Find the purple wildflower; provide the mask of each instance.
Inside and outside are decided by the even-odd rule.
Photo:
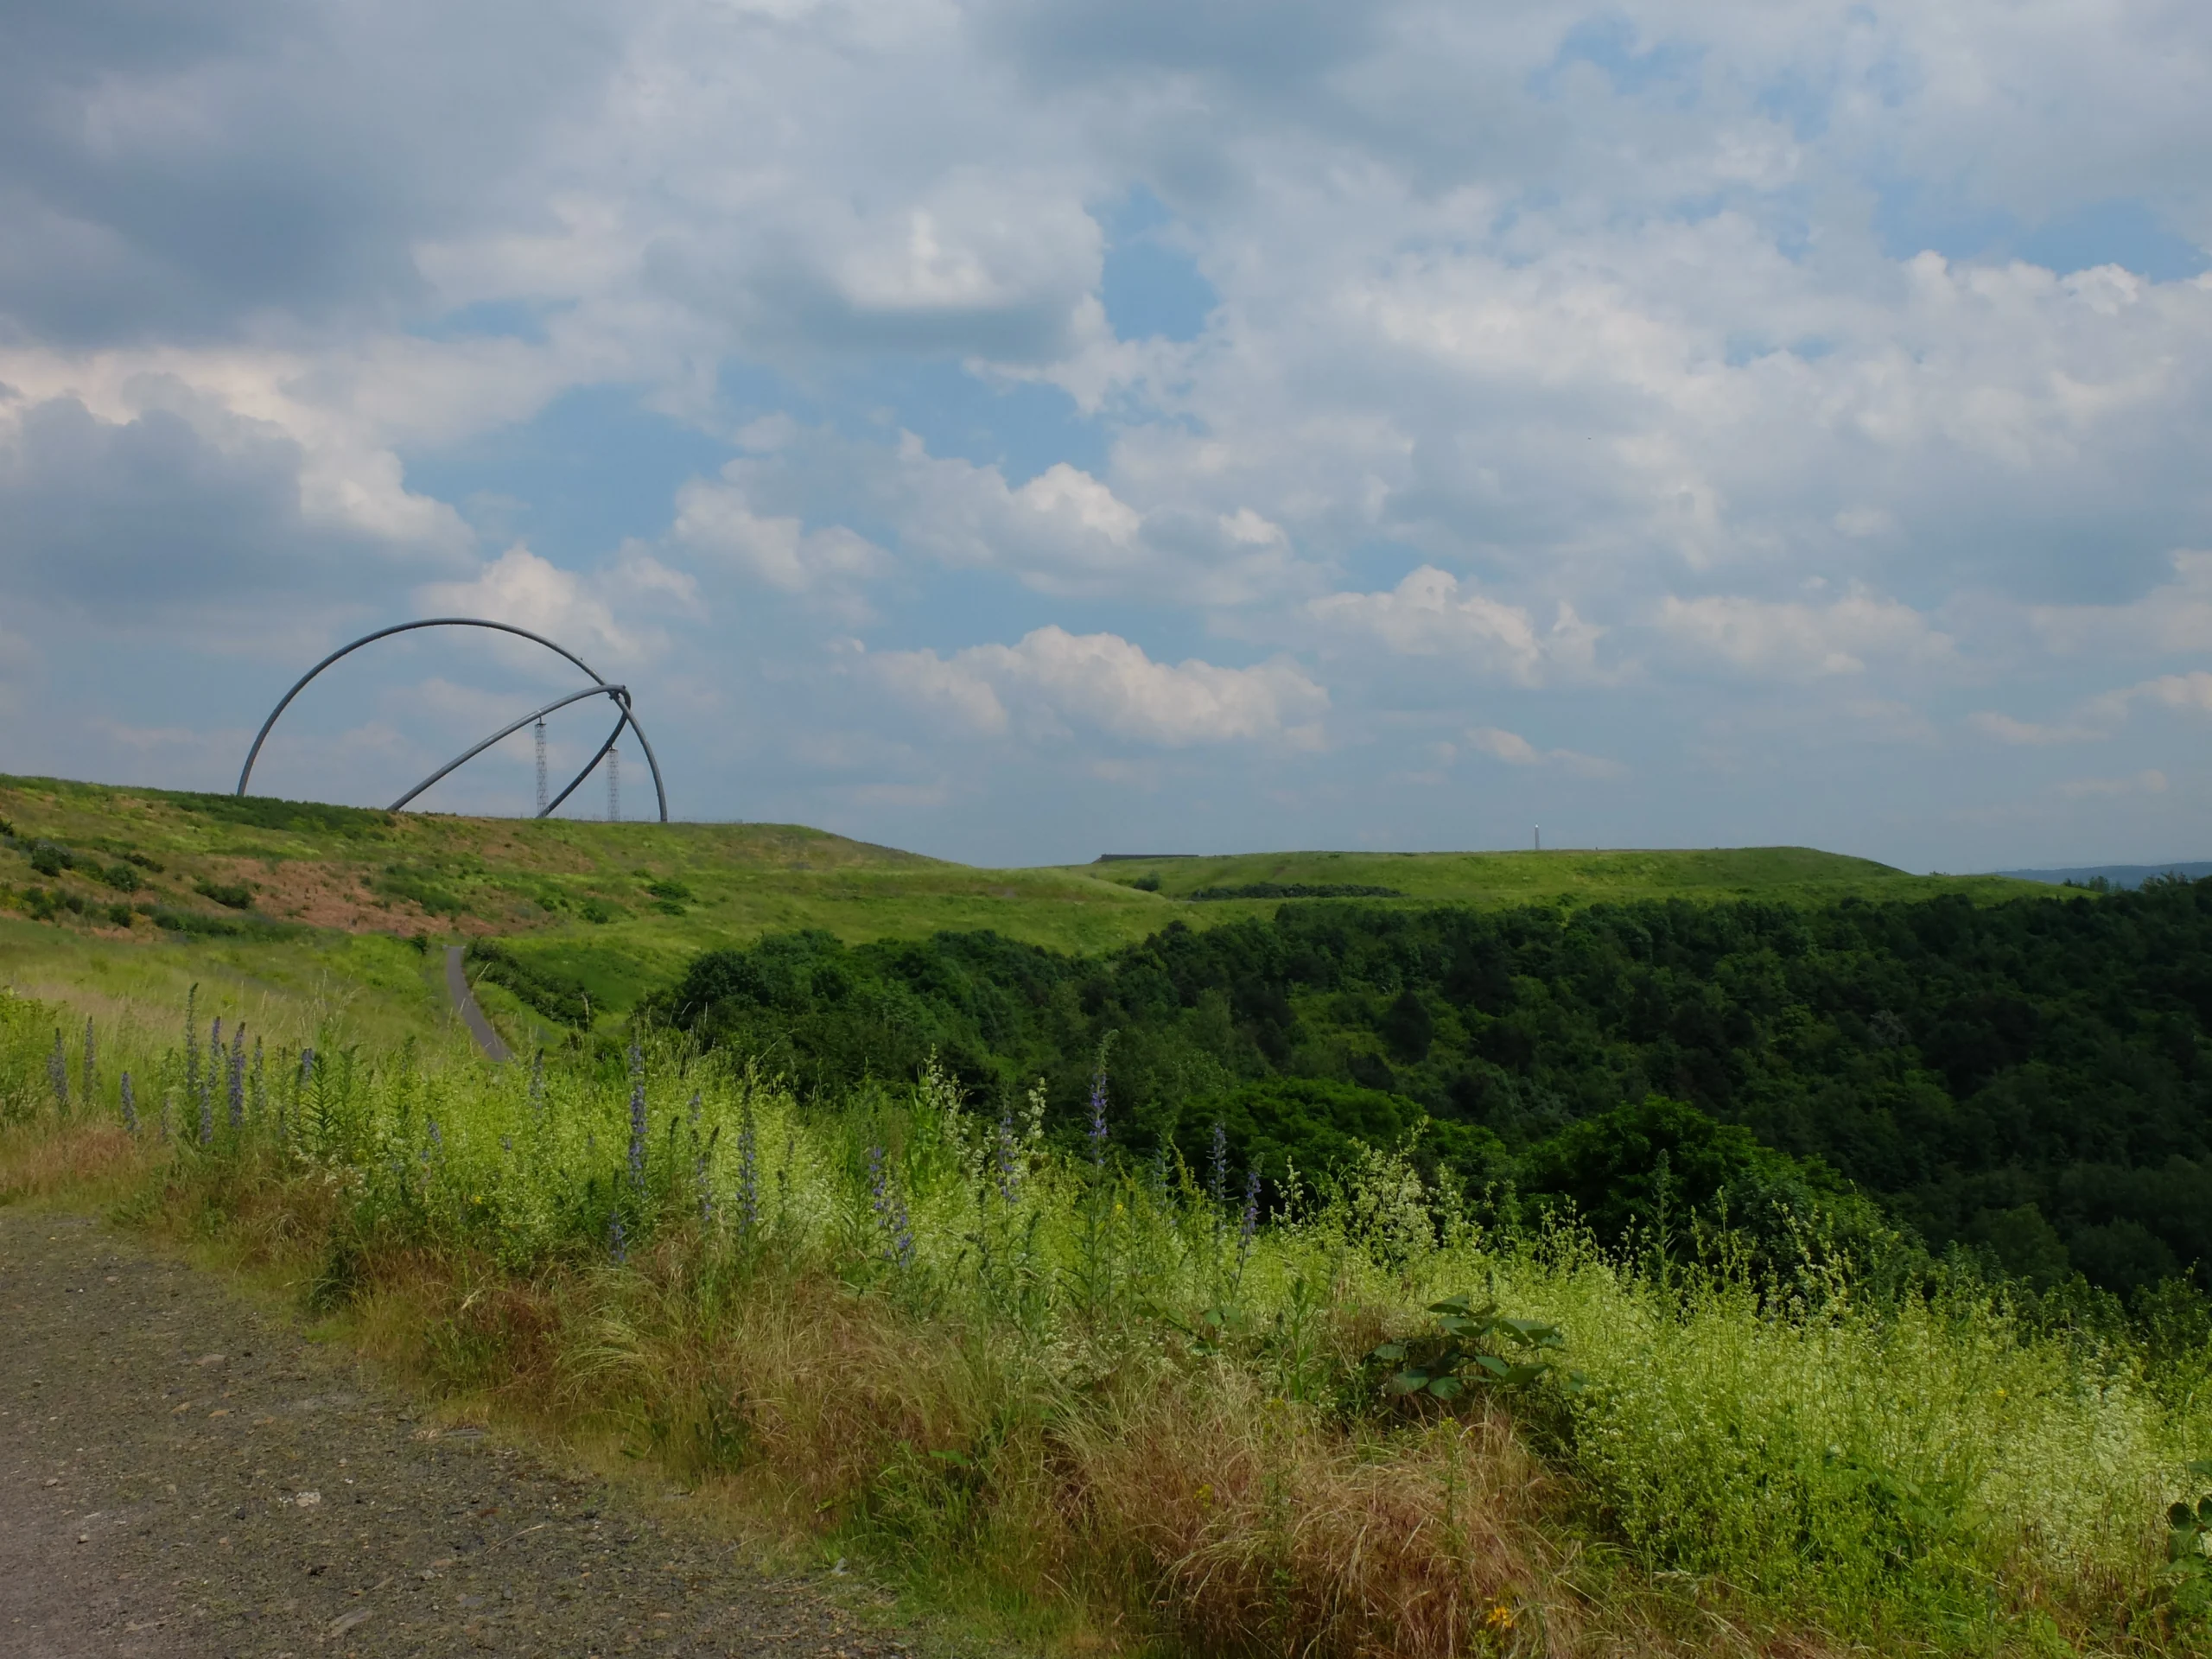
[[[212,1143],[213,1134],[213,1087],[219,1060],[223,1052],[220,1017],[217,1015],[212,1022],[208,1063],[201,1077],[199,1095],[199,1141],[203,1146]]]
[[[138,1129],[132,1078],[130,1071],[126,1071],[122,1074],[120,1087],[122,1120],[125,1130],[135,1136]]]
[[[97,1097],[96,1083],[96,1050],[93,1022],[89,1016],[86,1023],[84,1039],[81,1092],[88,1108]]]
[[[1107,1094],[1107,1077],[1103,1064],[1095,1074],[1089,1100],[1090,1119],[1088,1134],[1094,1170],[1103,1171],[1109,1136],[1106,1118]]]
[[[69,1108],[69,1087],[61,1033],[56,1028],[54,1046],[48,1058],[48,1071],[58,1114],[66,1116]]]
[[[619,1265],[624,1262],[626,1257],[625,1229],[619,1213],[610,1218],[610,1255],[613,1262]]]
[[[753,1101],[749,1089],[741,1103],[739,1138],[739,1173],[735,1197],[741,1232],[749,1235],[758,1218],[758,1184],[757,1133]]]
[[[188,1100],[196,1098],[199,1090],[200,1058],[196,1026],[196,983],[188,989],[185,1039],[185,1094]]]
[[[912,1267],[914,1257],[914,1239],[906,1206],[893,1183],[883,1148],[871,1146],[868,1154],[870,1181],[874,1209],[887,1241],[886,1256],[895,1267],[904,1269]]]
[[[1209,1189],[1211,1196],[1217,1208],[1225,1206],[1227,1190],[1228,1148],[1224,1125],[1217,1121],[1213,1128]]]
[[[647,1146],[647,1125],[644,1061],[640,1046],[634,1039],[629,1052],[632,1088],[629,1109],[630,1128],[628,1155],[628,1175],[633,1186],[641,1188],[645,1185]]]
[[[1011,1104],[1003,1110],[997,1129],[995,1148],[995,1164],[999,1193],[1002,1202],[1010,1207],[1019,1198],[1022,1171]]]
[[[235,1132],[244,1126],[245,1052],[243,1042],[245,1029],[242,1023],[234,1033],[229,1053],[227,1074],[227,1100],[230,1128]]]

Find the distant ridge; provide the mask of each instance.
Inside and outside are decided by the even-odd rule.
[[[2056,885],[2069,882],[2083,887],[2094,879],[2102,878],[2113,888],[2131,889],[2140,887],[2144,881],[2157,875],[2178,874],[2195,880],[2212,874],[2212,861],[2151,865],[2085,867],[2042,869],[2016,869],[1992,872],[1998,875]]]

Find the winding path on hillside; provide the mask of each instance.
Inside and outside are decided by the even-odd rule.
[[[212,1275],[155,1255],[89,1218],[17,1207],[0,1210],[0,1654],[54,1659],[169,1659],[178,1656],[330,1656],[334,1659],[503,1652],[525,1656],[605,1655],[645,1647],[660,1655],[865,1659],[907,1650],[799,1581],[764,1578],[692,1515],[683,1495],[628,1496],[474,1429],[439,1428],[348,1359],[252,1310]]]
[[[512,1058],[512,1051],[493,1028],[475,1000],[467,976],[465,947],[451,944],[446,948],[445,965],[447,989],[455,1009],[482,1052],[495,1063],[505,1063]]]

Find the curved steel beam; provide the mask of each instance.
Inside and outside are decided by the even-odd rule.
[[[620,716],[609,736],[570,782],[551,798],[545,809],[536,816],[541,818],[550,817],[592,773],[614,747],[628,721],[626,712]],[[666,821],[664,807],[663,822]]]
[[[392,804],[389,810],[398,811],[416,797],[478,754],[529,724],[557,709],[591,696],[607,696],[620,702],[627,688],[602,683],[567,695],[518,720],[479,743],[430,775]]]
[[[292,685],[261,726],[244,764],[234,794],[244,797],[254,766],[270,733],[289,703],[321,673],[357,649],[391,635],[429,627],[467,626],[507,632],[546,647],[576,666],[596,683],[583,695],[591,695],[609,684],[580,658],[549,639],[520,626],[485,619],[442,616],[392,626],[367,633],[327,656]],[[552,804],[566,798],[612,747],[625,723],[636,735],[645,755],[655,785],[660,820],[668,821],[664,785],[653,750],[631,709],[626,690],[619,688],[615,700],[624,713],[613,734],[592,763]],[[402,798],[404,804],[454,768],[451,765]],[[495,737],[462,758],[463,762],[499,739]],[[509,735],[515,727],[499,735]]]

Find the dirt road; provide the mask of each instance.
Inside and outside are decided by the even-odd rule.
[[[683,1516],[681,1501],[632,1503],[472,1431],[435,1433],[407,1402],[365,1382],[353,1363],[256,1313],[207,1274],[157,1257],[87,1219],[0,1209],[0,1654],[60,1659],[87,1656],[297,1656],[706,1654],[855,1658],[906,1651],[797,1584],[765,1580]]]

